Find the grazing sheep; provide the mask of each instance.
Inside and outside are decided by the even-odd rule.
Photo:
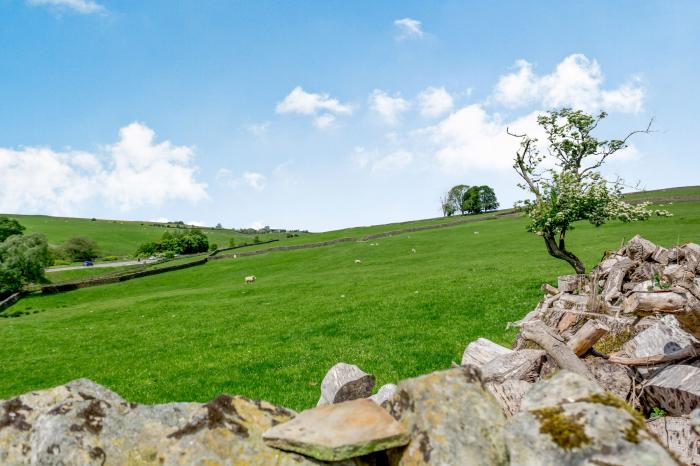
[[[416,253],[416,249],[414,248],[412,248],[411,251],[414,255]]]
[[[474,231],[475,236],[476,235],[479,235],[479,232],[478,231]]]
[[[355,262],[357,264],[361,263],[361,260],[359,259],[355,259],[354,263]]]
[[[256,280],[256,276],[252,275],[254,276],[246,276],[245,279],[245,283],[247,284],[251,284],[255,282]]]

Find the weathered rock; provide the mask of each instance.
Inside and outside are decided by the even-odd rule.
[[[667,265],[669,262],[669,249],[659,246],[658,245],[651,257],[652,260],[663,265]]]
[[[463,466],[480,465],[507,465],[507,454],[502,432],[505,421],[505,416],[492,396],[483,390],[478,370],[473,365],[430,374],[400,382],[397,393],[387,404],[388,411],[407,428],[411,436],[411,441],[405,449],[389,450],[389,464],[393,466],[426,465],[459,465]]]
[[[269,464],[293,466],[319,464],[297,454],[284,452],[265,446],[261,434],[273,425],[292,419],[294,412],[263,401],[254,401],[243,397],[222,395],[205,404],[197,403],[171,403],[159,405],[137,405],[126,401],[116,394],[88,380],[80,379],[55,388],[25,394],[11,400],[0,402],[0,465],[52,464],[79,465],[165,464],[170,465],[212,464],[227,464],[256,465]],[[356,459],[342,464],[366,464]]]
[[[648,430],[656,436],[660,443],[669,449],[683,463],[689,465],[700,465],[700,437],[692,428],[690,419],[681,417],[675,417],[665,416],[648,421],[646,426]]]
[[[519,411],[522,398],[534,384],[523,380],[513,379],[508,379],[502,382],[486,382],[485,387],[494,397],[507,416],[511,417]]]
[[[512,350],[484,338],[478,338],[478,339],[468,344],[462,356],[461,365],[474,365],[479,367],[500,356],[510,354]]]
[[[542,364],[546,355],[546,351],[530,349],[524,349],[522,350],[514,351],[496,358],[481,367],[482,377],[484,381],[504,381],[508,379],[512,379],[533,382],[538,378]]]
[[[643,404],[648,408],[660,407],[669,414],[675,416],[687,415],[693,410],[700,407],[700,369],[692,366],[679,364],[670,366],[662,370],[646,381],[642,395]]]
[[[381,405],[388,400],[392,398],[396,391],[398,387],[394,384],[385,384],[378,390],[376,394],[373,395],[368,398],[376,403],[376,404]]]
[[[584,361],[600,386],[623,400],[626,400],[632,388],[632,380],[627,370],[624,366],[610,363],[602,358],[589,358]]]
[[[357,366],[344,363],[337,363],[326,374],[321,384],[321,396],[316,406],[319,406],[357,399],[366,398],[370,396],[374,387],[375,381],[374,375],[368,374],[363,371]]]
[[[297,452],[324,461],[340,461],[395,447],[406,445],[410,439],[406,429],[374,402],[362,399],[322,406],[301,412],[292,420],[272,427],[263,434],[263,439],[267,445],[287,451]]]
[[[628,466],[633,465],[645,466],[676,465],[675,461],[668,452],[645,428],[644,419],[629,408],[621,400],[603,391],[596,383],[570,372],[563,371],[554,375],[551,379],[536,383],[523,398],[520,412],[511,418],[505,432],[511,466],[556,465],[591,465],[598,464]]]

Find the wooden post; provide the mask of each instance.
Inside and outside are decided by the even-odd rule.
[[[590,318],[577,332],[566,345],[579,357],[583,355],[602,337],[610,331],[608,327],[599,321]]]

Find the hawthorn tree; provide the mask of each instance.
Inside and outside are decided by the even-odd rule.
[[[529,216],[528,231],[542,236],[549,254],[570,264],[577,274],[585,274],[585,266],[577,256],[566,248],[566,233],[573,229],[576,221],[586,220],[597,227],[611,220],[619,220],[626,222],[645,220],[654,214],[666,216],[672,215],[666,211],[653,211],[647,208],[649,203],[633,205],[624,201],[622,195],[623,184],[619,179],[613,182],[606,180],[598,170],[610,156],[625,148],[630,137],[636,134],[651,132],[652,119],[646,129],[631,132],[622,139],[601,140],[591,134],[608,114],[602,112],[595,116],[567,107],[538,116],[537,120],[547,136],[547,154],[540,153],[536,139],[525,134],[514,134],[507,130],[508,134],[521,139],[513,167],[523,181],[518,186],[534,195],[534,199],[522,201],[520,205]]]
[[[13,235],[21,235],[25,229],[17,220],[6,217],[2,216],[4,217],[0,217],[0,242],[2,242],[9,237]]]

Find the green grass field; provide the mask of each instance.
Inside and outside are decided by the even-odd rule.
[[[44,233],[51,245],[60,245],[73,236],[85,236],[97,242],[100,248],[101,257],[109,256],[128,257],[132,256],[140,244],[159,239],[165,231],[173,232],[176,228],[167,228],[152,222],[144,222],[113,220],[98,220],[30,215],[0,214],[15,219],[26,227],[25,234],[36,232]],[[236,244],[252,243],[255,235],[245,235],[228,229],[201,228],[211,243],[215,243],[220,247],[228,247],[230,237],[235,238]],[[286,237],[285,233],[271,233],[257,235],[261,241]]]
[[[10,309],[32,314],[0,320],[0,399],[30,390],[53,386],[80,377],[88,377],[116,391],[131,401],[150,403],[171,401],[206,400],[222,392],[266,399],[298,410],[314,405],[319,395],[319,383],[330,366],[340,361],[353,363],[377,376],[379,385],[450,366],[451,360],[458,361],[466,344],[480,336],[508,345],[516,332],[504,329],[507,322],[517,320],[534,307],[540,297],[539,284],[570,272],[567,265],[548,256],[541,239],[526,232],[524,217],[505,217],[440,229],[403,234],[366,242],[349,242],[326,247],[216,261],[198,267],[120,283],[48,296],[29,296]],[[615,249],[636,233],[664,245],[700,240],[700,201],[690,200],[665,205],[675,216],[633,224],[614,223],[597,228],[583,223],[568,236],[571,247],[591,268],[606,249]],[[412,224],[360,228],[284,240],[280,244],[360,235],[412,226]],[[253,273],[259,278],[254,285],[245,285],[242,278]]]

